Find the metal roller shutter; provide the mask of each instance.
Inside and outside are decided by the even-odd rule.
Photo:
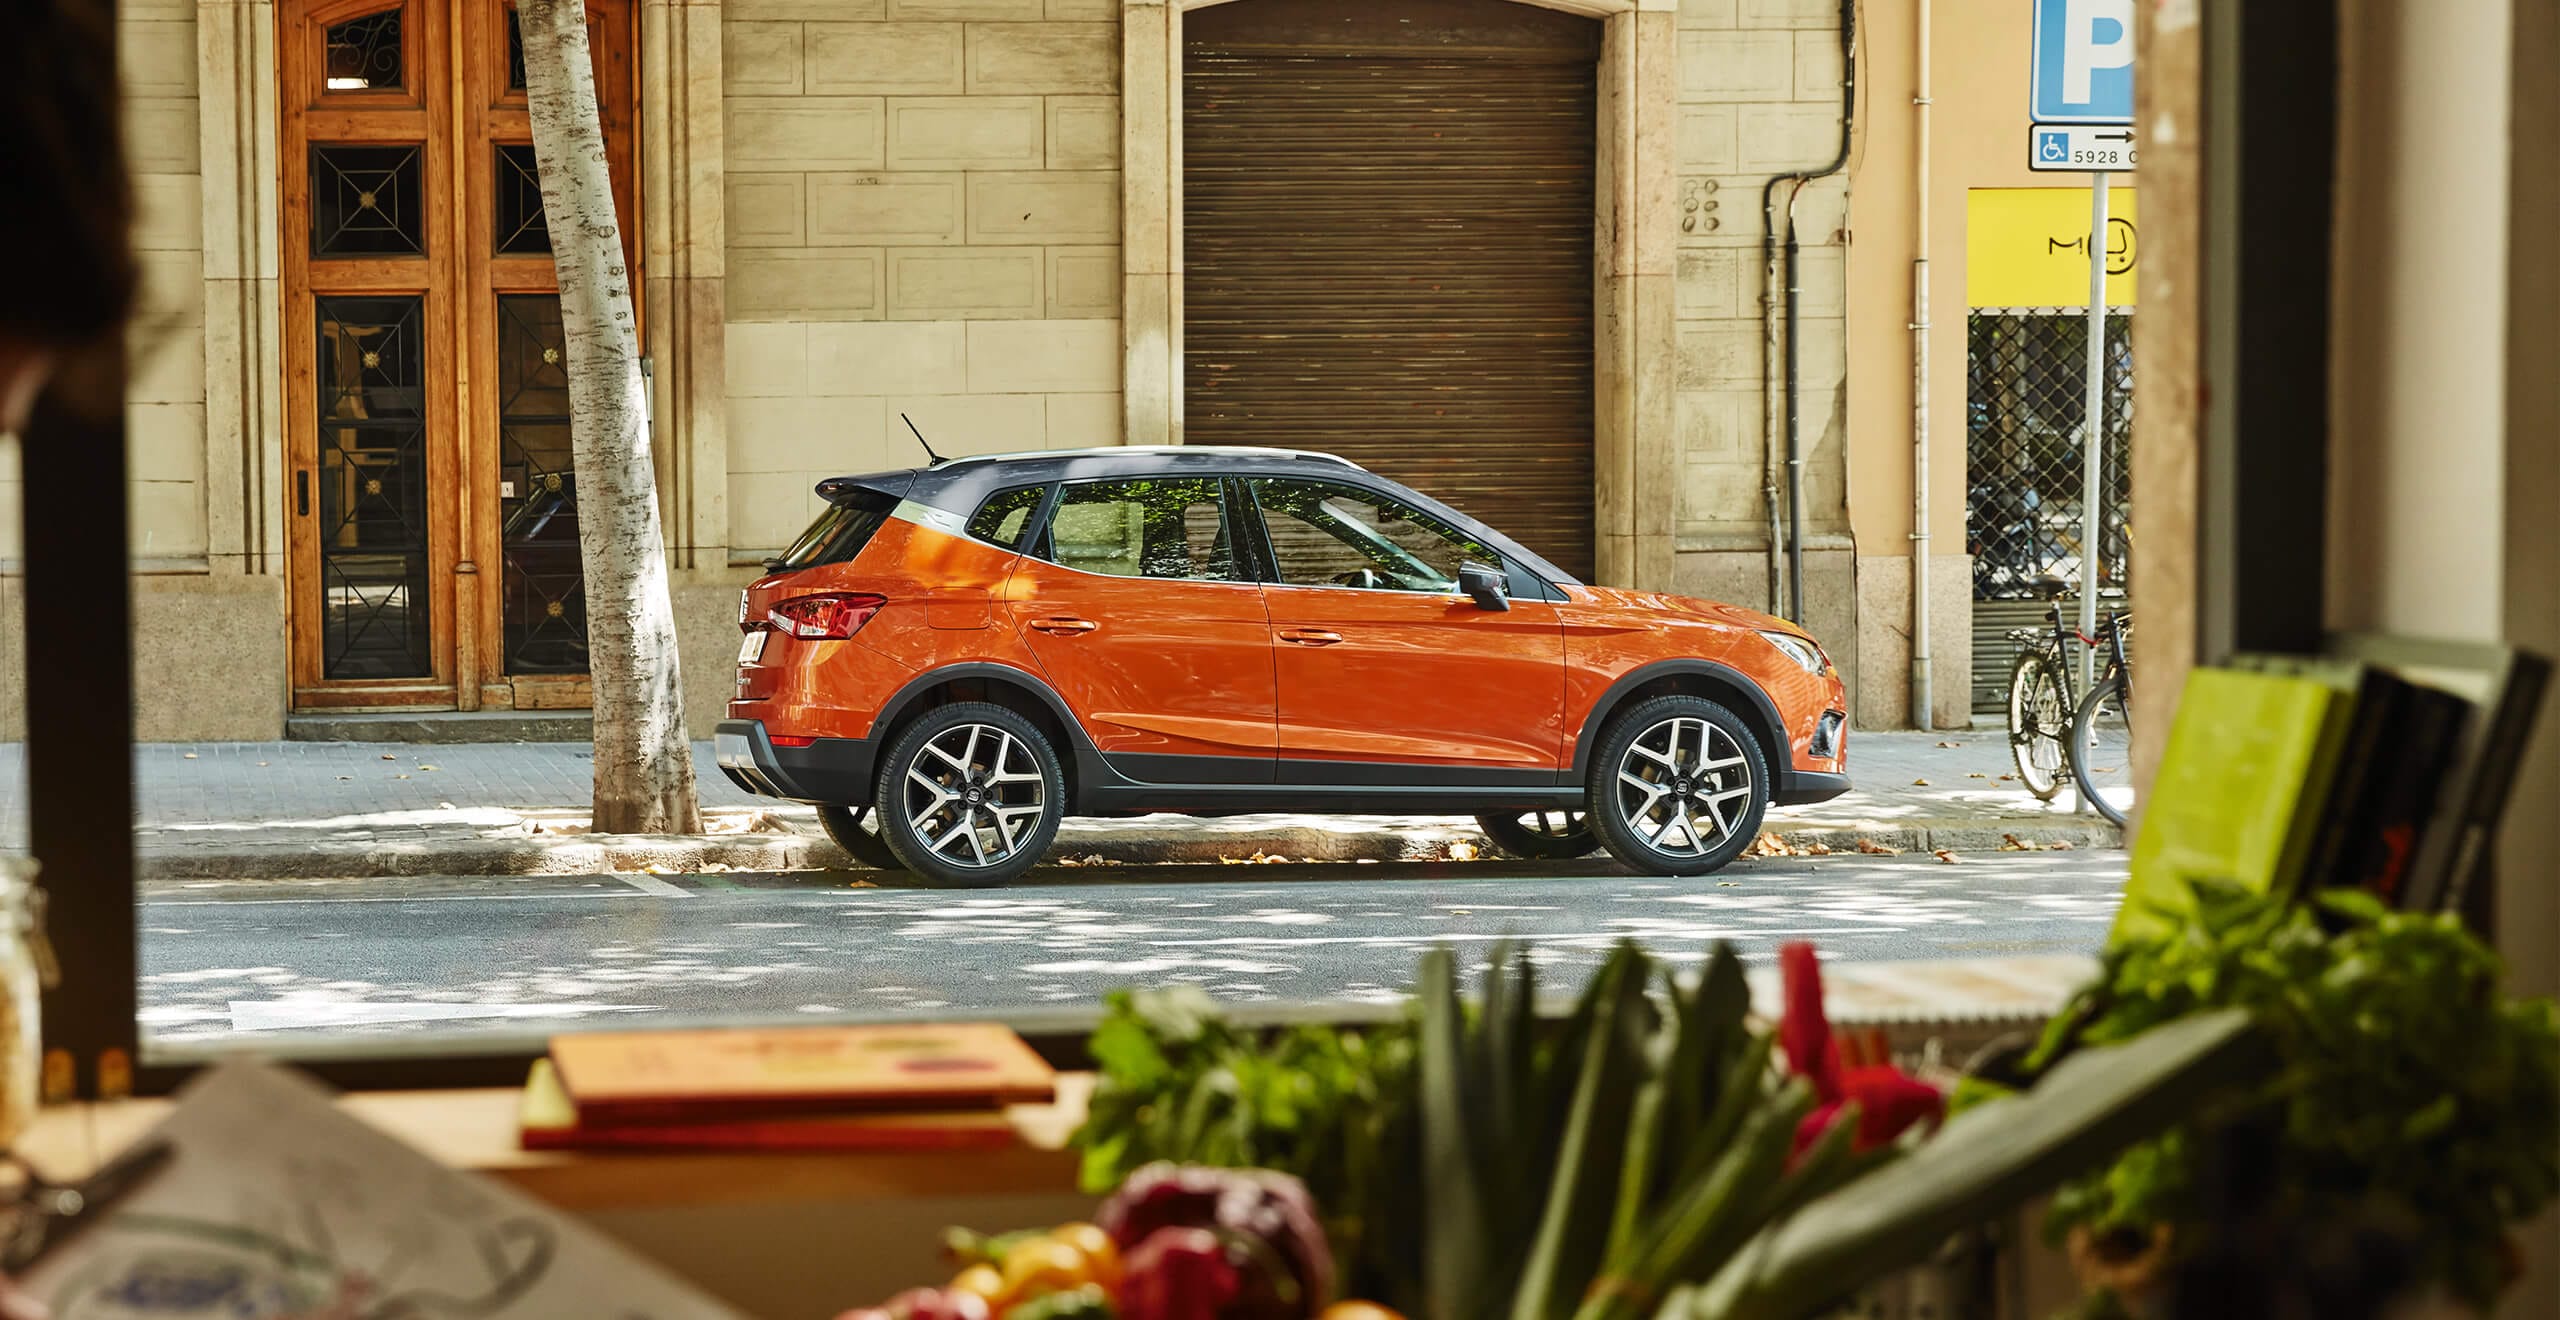
[[[1185,14],[1183,213],[1184,432],[1189,443],[1298,446],[1335,452],[1473,513],[1586,580],[1593,573],[1593,224],[1598,23],[1506,0],[1434,0],[1385,6],[1370,0],[1245,0]]]

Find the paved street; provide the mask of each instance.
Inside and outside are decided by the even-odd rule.
[[[2095,953],[2123,882],[2121,852],[2076,851],[1968,855],[1953,865],[1928,856],[1745,859],[1720,876],[1683,882],[1634,877],[1601,862],[1546,868],[1507,862],[1043,869],[1032,882],[993,892],[939,892],[861,887],[855,872],[155,883],[144,888],[142,1021],[159,1043],[252,1043],[351,1033],[522,1039],[574,1024],[805,1020],[826,1015],[1036,1015],[1040,1008],[1088,1003],[1109,987],[1192,982],[1227,1000],[1391,1000],[1406,988],[1419,951],[1434,941],[1528,940],[1562,983],[1577,980],[1614,940],[1632,935],[1673,956],[1693,956],[1712,938],[1731,938],[1762,964],[1780,939],[1812,938],[1836,961]]]
[[[695,749],[708,837],[604,840],[586,836],[593,749],[582,743],[270,743],[147,744],[137,749],[137,844],[146,876],[172,880],[383,875],[586,873],[648,869],[782,869],[845,864],[821,838],[811,808],[748,795],[729,784],[712,765],[707,742]],[[2012,833],[2032,843],[2112,844],[2117,832],[2096,816],[2036,802],[2012,781],[2006,743],[1996,730],[1939,734],[1860,731],[1850,737],[1854,792],[1829,802],[1772,810],[1766,829],[1845,850],[1864,839],[1908,851],[1993,849]],[[1246,816],[1213,821],[1160,817],[1121,821],[1070,820],[1060,835],[1057,855],[1125,861],[1209,861],[1263,851],[1293,857],[1398,859],[1449,855],[1452,843],[1482,844],[1472,822],[1453,818]],[[0,848],[24,846],[23,746],[0,743]]]

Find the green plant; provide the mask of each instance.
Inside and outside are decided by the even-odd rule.
[[[2201,1011],[2244,1008],[2263,1025],[2280,1065],[2266,1081],[2206,1115],[2125,1151],[2109,1165],[2065,1185],[2055,1200],[2051,1226],[2103,1237],[2194,1223],[2206,1132],[2247,1116],[2278,1132],[2272,1156],[2279,1214],[2309,1217],[2361,1208],[2388,1213],[2415,1232],[2420,1274],[2474,1305],[2486,1305],[2505,1286],[2505,1232],[2560,1192],[2560,1016],[2550,1001],[2502,998],[2496,956],[2451,917],[2396,912],[2353,890],[2323,895],[2308,906],[2270,899],[2231,885],[2204,884],[2193,915],[2173,934],[2113,951],[2075,1011],[2059,1017],[2028,1064],[2031,1072],[2074,1046],[2126,1040]]]

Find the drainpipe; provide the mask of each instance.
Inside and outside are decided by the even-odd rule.
[[[1929,389],[1931,317],[1929,295],[1931,160],[1931,0],[1916,0],[1915,143],[1915,248],[1911,321],[1913,365],[1913,475],[1911,548],[1910,699],[1912,725],[1923,730],[1933,727],[1932,668],[1929,613],[1930,492],[1929,487]]]
[[[1767,522],[1767,609],[1775,614],[1781,607],[1781,567],[1784,550],[1780,513],[1782,445],[1779,438],[1778,382],[1775,364],[1778,335],[1775,319],[1778,313],[1776,231],[1771,193],[1786,176],[1775,176],[1764,185],[1761,253],[1763,280],[1761,343],[1764,462],[1764,506]]]
[[[1788,561],[1788,618],[1800,624],[1803,618],[1803,458],[1798,409],[1799,370],[1796,332],[1800,294],[1795,208],[1802,184],[1838,173],[1847,163],[1852,147],[1855,94],[1855,0],[1841,0],[1839,26],[1844,71],[1839,149],[1832,160],[1821,168],[1773,177],[1764,188],[1764,255],[1770,240],[1773,219],[1771,205],[1775,187],[1781,182],[1793,183],[1787,210],[1784,246],[1785,323],[1784,422],[1788,480],[1786,546]]]

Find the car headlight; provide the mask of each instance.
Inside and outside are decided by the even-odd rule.
[[[1817,646],[1807,639],[1792,634],[1774,631],[1761,631],[1759,635],[1809,673],[1822,674],[1827,667],[1827,660]]]

